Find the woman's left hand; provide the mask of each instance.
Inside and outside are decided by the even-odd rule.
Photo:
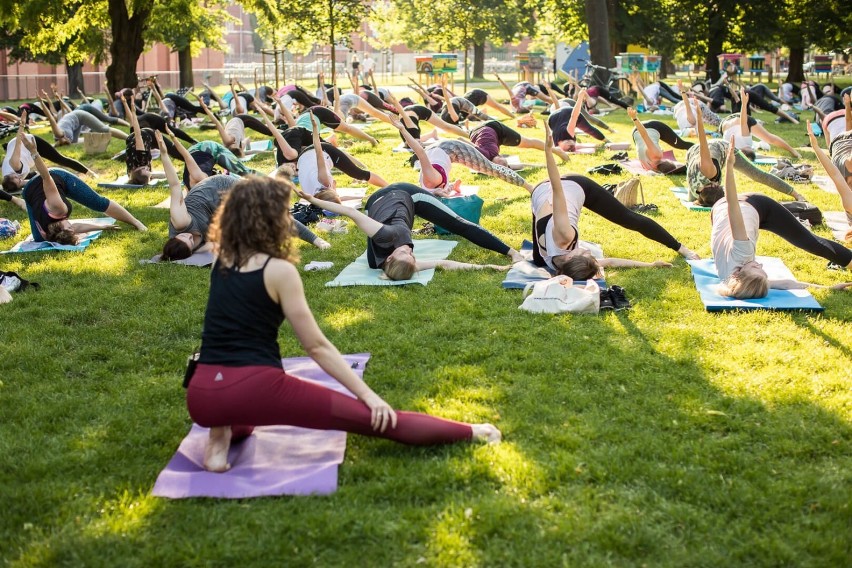
[[[660,260],[659,260],[652,262],[652,266],[658,268],[669,268],[673,266],[672,263]]]
[[[383,433],[390,424],[392,429],[396,428],[397,420],[396,412],[382,399],[373,392],[366,396],[361,400],[371,409],[371,425],[373,429]]]

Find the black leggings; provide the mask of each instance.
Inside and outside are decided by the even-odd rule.
[[[412,184],[399,182],[390,185],[372,194],[366,204],[365,208],[368,213],[372,204],[379,198],[394,190],[403,190],[410,194],[414,203],[414,210],[415,214],[428,221],[470,241],[480,247],[505,255],[511,250],[509,246],[485,229],[478,225],[464,219],[450,209],[432,194]],[[370,266],[376,268],[374,258]]]
[[[676,104],[682,101],[682,96],[678,93],[674,91],[671,87],[662,81],[658,81],[660,88],[660,97],[667,99],[667,100]]]
[[[692,147],[694,143],[686,141],[678,136],[669,125],[656,120],[649,121],[643,121],[644,127],[648,130],[653,129],[660,133],[660,140],[666,143],[670,146],[677,149],[686,150]]]
[[[167,93],[163,98],[173,101],[176,107],[185,111],[193,115],[204,114],[203,108],[199,105],[194,104],[185,97],[172,93]]]
[[[255,131],[267,136],[273,136],[273,134],[264,122],[250,115],[245,114],[241,114],[234,117],[240,119],[243,123],[244,127]]]
[[[309,110],[317,119],[323,125],[335,130],[341,125],[341,118],[331,110],[325,107],[319,106],[312,106]]]
[[[611,104],[619,106],[626,109],[630,106],[623,101],[614,97],[609,93],[607,89],[603,87],[597,87],[594,96],[602,98]]]
[[[45,140],[37,136],[33,135],[38,153],[43,157],[54,163],[68,168],[84,174],[88,173],[88,168],[81,163],[71,158],[62,155],[55,147]]]
[[[344,152],[336,147],[326,142],[322,142],[321,146],[324,152],[329,155],[334,166],[345,174],[354,179],[365,181],[369,181],[371,177],[371,172],[360,167]],[[304,151],[314,152],[313,146],[309,146]]]
[[[297,85],[296,88],[286,93],[289,96],[297,103],[306,109],[316,105],[321,105],[321,100],[308,93],[305,89]]]
[[[852,251],[838,243],[815,235],[805,227],[782,205],[766,195],[758,194],[751,194],[746,197],[745,201],[757,210],[760,219],[759,228],[769,231],[779,236],[793,245],[812,254],[827,259],[836,264],[845,267],[852,263]]]
[[[778,103],[782,104],[783,101],[764,84],[756,84],[758,85],[751,86],[748,90],[750,95],[756,93],[766,99],[769,99]]]
[[[757,106],[763,110],[776,114],[779,112],[779,108],[768,102],[762,95],[760,89],[756,89],[752,87],[747,90],[749,97],[749,105],[753,105]]]
[[[576,183],[583,189],[585,196],[584,207],[613,223],[630,230],[638,232],[647,238],[655,241],[675,251],[681,249],[681,243],[655,221],[645,216],[635,213],[622,204],[610,193],[590,178],[577,175],[571,175],[561,178],[567,181],[572,181]]]
[[[602,132],[596,128],[581,114],[578,119],[576,124],[576,128],[587,134],[600,141],[604,141],[606,138]]]
[[[166,135],[166,129],[167,123],[166,119],[159,115],[152,113],[144,113],[137,116],[137,118],[140,128],[150,128],[153,130],[157,130]],[[180,129],[173,125],[170,125],[169,128],[175,135],[177,137],[192,144],[198,143],[197,141]]]

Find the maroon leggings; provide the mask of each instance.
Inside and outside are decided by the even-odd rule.
[[[383,433],[373,429],[371,425],[371,411],[363,402],[315,384],[289,375],[282,368],[262,366],[228,367],[216,365],[199,364],[193,376],[187,392],[187,406],[192,420],[203,427],[232,426],[232,439],[237,440],[250,434],[254,426],[273,425],[290,425],[312,429],[337,430],[385,438],[410,445],[432,445],[472,439],[472,430],[470,425],[418,413],[397,411],[397,428],[388,427]]]

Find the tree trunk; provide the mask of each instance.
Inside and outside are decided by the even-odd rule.
[[[336,58],[335,39],[334,28],[335,24],[334,11],[334,4],[333,0],[328,0],[329,19],[330,29],[330,37],[331,77],[333,80],[336,76]]]
[[[66,62],[66,69],[68,81],[68,91],[67,93],[69,97],[76,97],[78,93],[78,89],[81,91],[85,91],[83,77],[83,64],[79,63],[71,65]]]
[[[108,10],[111,22],[112,41],[110,47],[110,63],[106,71],[106,77],[109,90],[113,93],[123,88],[128,87],[132,88],[138,86],[138,78],[136,72],[137,62],[144,49],[143,33],[147,26],[147,21],[153,5],[153,0],[138,3],[132,17],[128,12],[125,0],[108,0]]]
[[[785,82],[795,84],[799,84],[805,79],[803,69],[804,57],[805,51],[803,47],[790,47],[790,53],[788,73]]]
[[[724,16],[719,9],[718,4],[711,4],[710,11],[708,15],[708,47],[705,60],[705,69],[707,74],[707,78],[714,82],[719,79],[720,73],[718,55],[722,53],[723,45],[726,37],[727,27],[727,23]]]
[[[602,66],[609,68],[614,67],[614,59],[611,53],[609,34],[609,28],[607,4],[607,0],[585,0],[585,9],[586,17],[589,33],[590,57],[593,63]]]
[[[658,74],[659,79],[666,79],[668,75],[667,65],[669,61],[669,57],[664,54],[661,55],[661,60],[659,69]]]
[[[485,48],[484,43],[476,44],[475,42],[474,50],[473,77],[480,78],[484,77],[484,70]]]
[[[194,87],[194,81],[191,50],[188,46],[178,51],[179,77],[179,86],[182,88],[190,88]]]

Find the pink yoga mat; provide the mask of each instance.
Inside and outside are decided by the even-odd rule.
[[[209,429],[194,425],[167,466],[160,474],[152,491],[154,496],[176,499],[196,497],[235,498],[287,495],[331,494],[337,489],[337,468],[344,458],[346,439],[345,432],[316,430],[284,426],[257,427],[253,434],[240,443],[233,444],[229,453],[230,470],[224,473],[209,473],[202,468],[204,448]],[[313,381],[333,390],[351,395],[343,386],[329,376],[309,357],[283,359],[284,368],[291,374],[300,378]],[[343,355],[358,375],[362,376],[370,354]]]

